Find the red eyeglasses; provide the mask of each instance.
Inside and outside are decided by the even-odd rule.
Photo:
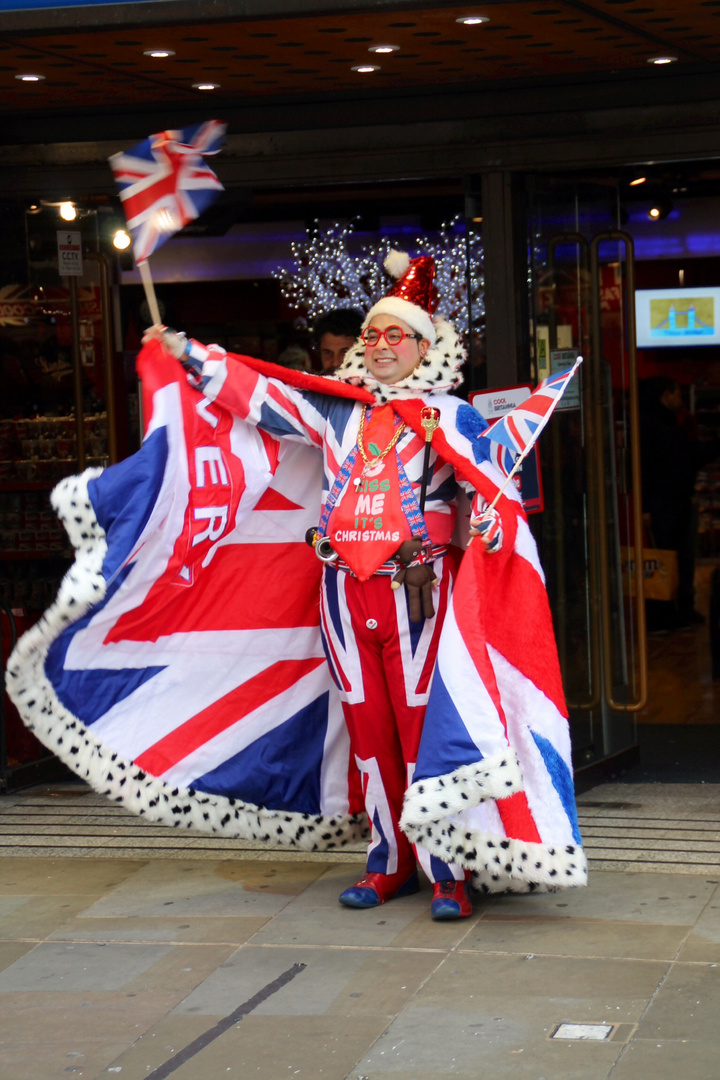
[[[417,333],[407,333],[400,327],[396,325],[391,325],[384,330],[371,326],[362,331],[361,335],[361,339],[366,346],[374,347],[378,343],[383,336],[389,346],[398,346],[406,337],[418,340],[422,340],[422,335]]]

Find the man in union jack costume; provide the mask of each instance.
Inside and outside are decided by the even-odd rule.
[[[497,509],[488,505],[503,480],[488,462],[484,475],[491,484],[479,489],[476,477],[430,445],[435,429],[458,417],[458,402],[446,393],[459,384],[464,352],[452,325],[431,316],[436,303],[433,259],[390,252],[385,267],[398,280],[367,315],[360,338],[337,373],[338,380],[370,390],[373,404],[322,397],[265,377],[219,350],[166,333],[165,342],[189,370],[189,379],[205,397],[275,438],[299,441],[321,450],[323,457],[323,506],[320,522],[309,538],[324,566],[319,609],[326,658],[338,690],[362,784],[363,802],[372,831],[364,877],[340,895],[342,905],[364,909],[419,890],[416,858],[433,885],[432,915],[436,920],[470,916],[472,910],[465,886],[467,870],[452,858],[454,843],[423,844],[422,827],[414,818],[423,816],[426,784],[416,773],[422,733],[442,631],[456,576],[456,563],[451,548],[463,491],[471,499],[469,535],[478,536],[490,558],[502,550],[506,519],[509,536],[518,531],[517,505],[502,496]],[[513,785],[511,760],[502,747],[494,770],[503,775],[502,784]],[[461,424],[480,423],[462,406]],[[401,828],[402,805],[409,784],[408,808]],[[442,693],[437,672],[435,694]]]
[[[396,284],[368,313],[361,338],[333,378],[286,371],[157,329],[154,335],[189,371],[178,383],[167,351],[151,340],[140,360],[148,429],[141,452],[116,467],[63,482],[52,496],[79,553],[56,604],[20,642],[8,666],[11,694],[32,729],[99,790],[152,819],[311,850],[334,849],[370,833],[365,875],[339,897],[344,906],[368,908],[417,890],[416,857],[433,884],[432,917],[451,920],[471,914],[465,879],[487,892],[564,888],[585,884],[586,870],[576,818],[564,697],[542,572],[518,495],[499,469],[485,423],[476,411],[448,392],[461,382],[462,347],[452,326],[433,316],[433,261],[394,254],[389,262]],[[541,428],[565,382],[538,390],[506,430],[516,449]],[[309,525],[313,551],[302,541]]]

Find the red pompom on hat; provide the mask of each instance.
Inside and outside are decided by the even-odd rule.
[[[434,345],[436,338],[436,332],[432,317],[438,302],[437,291],[434,284],[435,266],[433,258],[429,256],[420,256],[412,260],[403,252],[391,250],[384,263],[386,269],[396,280],[388,292],[369,312],[363,324],[364,330],[376,315],[385,314],[401,319]]]

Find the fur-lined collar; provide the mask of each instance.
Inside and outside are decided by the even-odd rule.
[[[431,347],[415,369],[405,380],[389,385],[378,382],[368,371],[364,364],[365,347],[359,338],[346,355],[345,359],[332,378],[364,388],[374,395],[377,401],[381,404],[393,399],[412,399],[422,393],[436,394],[445,393],[459,386],[463,381],[460,369],[466,358],[465,350],[454,327],[444,319],[439,318],[434,321],[437,334],[435,345]]]

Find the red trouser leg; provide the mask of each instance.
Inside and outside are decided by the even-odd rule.
[[[415,765],[441,624],[446,608],[451,582],[440,561],[435,565],[441,582],[435,590],[436,617],[418,625],[408,623],[405,589],[392,590],[389,576],[375,575],[364,583],[341,571],[326,569],[321,602],[322,627],[329,661],[339,687],[353,751],[362,776],[364,802],[372,828],[372,838],[368,851],[367,870],[388,874],[415,868],[415,854],[399,826],[404,794]],[[461,869],[445,865],[422,851],[419,859],[430,879],[463,878]]]

